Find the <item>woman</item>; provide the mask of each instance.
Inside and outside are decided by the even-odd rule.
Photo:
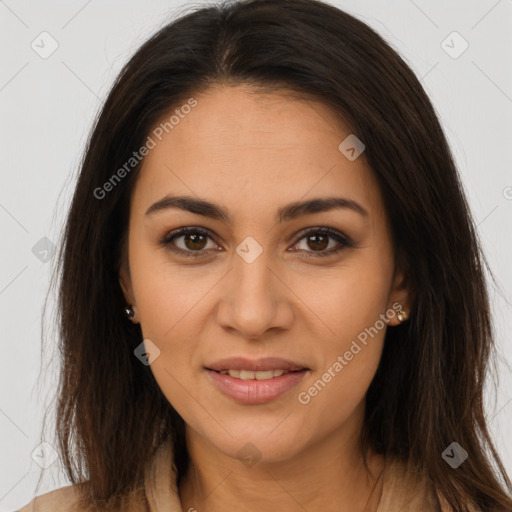
[[[493,345],[483,257],[450,150],[430,101],[412,71],[376,32],[334,6],[312,0],[253,0],[203,7],[165,26],[139,49],[119,75],[91,134],[69,214],[61,255],[60,314],[62,364],[57,427],[59,446],[72,485],[35,498],[21,511],[54,510],[248,511],[295,510],[346,512],[512,510],[510,482],[490,439],[483,408],[482,390]]]

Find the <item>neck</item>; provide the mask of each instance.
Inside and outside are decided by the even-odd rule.
[[[187,428],[187,445],[190,457],[190,467],[180,486],[180,498],[183,511],[220,512],[227,510],[243,510],[249,512],[273,509],[294,512],[329,512],[376,512],[382,491],[382,480],[383,458],[373,453],[368,454],[366,469],[356,435],[349,440],[341,432],[337,432],[317,443],[309,446],[291,458],[284,461],[260,462],[250,467],[237,460],[223,454],[195,432]]]

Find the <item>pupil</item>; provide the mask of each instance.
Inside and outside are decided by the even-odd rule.
[[[310,244],[310,248],[316,249],[320,249],[321,250],[326,248],[328,244],[327,241],[327,237],[323,235],[313,235],[309,237],[309,241],[311,242],[313,240],[323,239],[321,243],[320,241],[320,247],[311,247],[311,245]],[[313,242],[314,244],[319,242]]]
[[[204,244],[204,243],[201,246],[201,242],[196,241],[199,238],[203,238],[202,242],[204,242],[204,238],[203,235],[198,234],[194,234],[190,235],[191,234],[187,235],[186,236],[186,241],[191,241],[193,245],[191,247],[188,243],[187,246],[190,249],[199,249],[203,248]],[[196,245],[199,244],[199,246]]]

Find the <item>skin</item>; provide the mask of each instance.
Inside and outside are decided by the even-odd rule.
[[[160,353],[150,367],[163,393],[187,424],[187,444],[193,466],[179,489],[184,512],[194,506],[199,512],[228,510],[341,511],[375,511],[380,497],[382,479],[376,479],[384,464],[379,456],[369,453],[370,475],[364,468],[358,442],[364,414],[365,395],[378,366],[387,327],[382,328],[306,406],[298,402],[298,393],[311,387],[363,331],[399,302],[409,312],[409,295],[395,261],[388,220],[379,187],[363,155],[350,162],[337,147],[352,132],[322,103],[293,99],[277,93],[258,95],[246,86],[216,86],[195,97],[199,103],[146,156],[131,199],[127,261],[120,271],[120,281],[127,303],[132,305],[145,337],[158,346]],[[310,369],[297,387],[267,404],[242,406],[219,392],[206,377],[205,363],[235,355],[256,359],[273,355],[301,363]],[[276,210],[290,202],[335,195],[355,200],[369,212],[366,217],[346,208],[311,214],[280,224],[275,221]],[[149,206],[169,193],[203,198],[227,208],[231,218],[229,223],[177,209],[167,209],[145,216]],[[175,254],[159,242],[167,233],[185,226],[209,229],[213,235],[198,242],[183,236],[174,240],[174,245],[190,252],[200,249],[205,255],[193,259]],[[358,244],[326,257],[314,256],[339,245],[330,237],[324,245],[303,235],[318,227],[330,227]],[[264,249],[251,265],[238,255],[235,248],[249,235]],[[237,452],[250,441],[261,459],[250,467],[238,458]],[[399,324],[395,314],[387,326]]]

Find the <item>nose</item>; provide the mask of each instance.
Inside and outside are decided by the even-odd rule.
[[[221,295],[216,310],[218,323],[225,329],[237,332],[240,337],[252,340],[264,339],[268,332],[290,329],[293,322],[294,316],[292,301],[293,294],[287,286],[283,275],[277,270],[278,266],[272,264],[270,251],[263,251],[255,260],[250,263],[238,254],[234,254],[232,267],[224,280],[224,284],[221,288]]]

